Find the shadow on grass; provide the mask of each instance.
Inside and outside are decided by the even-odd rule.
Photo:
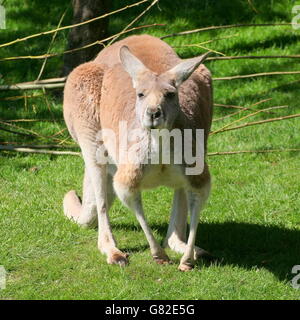
[[[253,22],[253,20],[258,19],[265,21],[284,20],[290,19],[289,11],[286,9],[292,5],[288,2],[285,2],[286,6],[280,9],[276,3],[271,4],[269,1],[255,1],[254,6],[256,9],[255,11],[247,1],[235,0],[226,0],[222,1],[212,0],[191,0],[187,1],[175,0],[165,0],[159,2],[159,5],[154,6],[151,10],[151,14],[157,22],[163,20],[170,24],[176,24],[177,20],[179,29],[181,26],[180,22],[184,20],[188,25],[186,29],[191,29],[211,25],[217,25],[241,23]],[[113,29],[120,23],[126,24],[141,12],[141,7],[135,7],[129,12],[125,11],[117,16],[120,21],[112,23],[111,29]],[[113,5],[113,9],[117,9],[120,5],[117,0]],[[127,0],[122,3],[127,4],[134,2]],[[183,31],[182,27],[180,30],[173,30],[176,31]]]
[[[299,80],[294,80],[287,83],[279,84],[278,86],[268,89],[263,88],[265,89],[263,91],[249,94],[243,94],[243,99],[246,101],[260,101],[263,99],[270,98],[275,93],[280,93],[283,97],[282,101],[283,105],[298,105],[297,101],[294,98],[293,94],[297,92],[299,92],[300,86]],[[246,83],[251,84],[251,81],[245,81],[244,85],[248,84]],[[235,100],[231,100],[230,101],[233,105]],[[262,108],[265,106],[261,105],[260,107]],[[289,109],[285,110],[289,112]],[[280,100],[279,103],[281,103]]]
[[[257,267],[266,269],[273,273],[276,277],[282,281],[286,281],[290,280],[292,276],[291,271],[294,265],[300,264],[300,230],[291,230],[275,226],[268,226],[245,223],[227,222],[225,223],[200,223],[196,244],[208,251],[217,259],[216,263],[220,265],[229,265],[236,266],[247,269],[251,269]],[[157,225],[152,223],[151,227],[157,231],[163,237],[166,235],[168,224]],[[136,230],[136,226],[132,224],[122,224],[112,227],[125,231],[129,231]],[[149,248],[146,246],[137,246],[124,249],[133,252],[142,251]],[[174,262],[178,264],[179,260]],[[204,262],[199,262],[200,265]]]
[[[278,35],[274,34],[273,38],[269,38],[264,40],[260,40],[254,39],[250,42],[248,38],[246,43],[242,41],[238,43],[236,43],[232,46],[230,48],[233,52],[237,51],[241,53],[246,53],[258,51],[264,49],[268,49],[276,47],[279,48],[284,48],[294,44],[298,42],[299,40],[299,36],[297,35],[292,34]]]

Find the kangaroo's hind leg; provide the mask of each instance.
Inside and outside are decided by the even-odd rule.
[[[190,227],[189,234],[187,242],[184,253],[180,261],[179,270],[184,271],[191,270],[194,264],[195,260],[195,244],[197,229],[199,221],[199,216],[200,212],[209,196],[211,185],[209,172],[207,167],[207,172],[198,178],[201,183],[196,189],[194,186],[193,190],[187,190],[188,207],[190,212],[191,219],[190,220]]]
[[[98,225],[97,214],[97,209],[96,200],[91,180],[87,171],[87,169],[85,169],[83,184],[83,194],[82,203],[75,190],[69,191],[65,196],[63,202],[64,212],[67,217],[83,227],[92,228],[96,227]],[[111,206],[115,198],[115,195],[112,184],[112,177],[108,174],[107,181],[107,193],[108,211]]]
[[[182,189],[179,189],[174,192],[173,204],[170,221],[166,237],[164,241],[164,247],[168,247],[172,250],[178,253],[184,254],[186,250],[187,246],[186,239],[187,225],[188,207],[186,190]],[[194,246],[194,261],[202,257],[211,257],[210,253],[203,249],[196,246]]]
[[[109,205],[109,199],[113,199],[113,194],[110,192],[109,181],[107,170],[107,163],[102,161],[101,156],[100,147],[102,142],[100,138],[101,128],[100,121],[102,82],[104,71],[99,63],[89,62],[77,67],[68,77],[65,88],[64,97],[64,117],[69,131],[74,139],[79,145],[81,149],[85,165],[84,192],[82,206],[79,199],[74,192],[69,192],[65,197],[64,203],[65,213],[70,217],[74,218],[80,224],[93,224],[96,215],[98,222],[98,246],[101,252],[107,256],[108,263],[115,264],[124,265],[128,262],[127,255],[120,251],[113,236],[108,215]]]
[[[85,170],[83,184],[83,195],[82,202],[74,190],[69,191],[65,196],[63,202],[64,212],[67,217],[72,220],[79,224],[80,226],[94,228],[97,224],[97,209],[95,196],[90,177],[86,168]]]
[[[104,160],[99,158],[99,153],[97,153],[97,145],[95,132],[87,130],[78,140],[81,148],[87,172],[90,178],[91,186],[94,192],[97,211],[98,223],[98,247],[101,252],[107,256],[107,262],[110,264],[118,264],[122,266],[126,265],[128,262],[128,255],[122,252],[117,248],[117,244],[112,232],[108,214],[109,208],[113,199],[111,176],[109,176],[107,168],[108,164],[101,160]]]

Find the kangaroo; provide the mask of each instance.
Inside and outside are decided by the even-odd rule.
[[[153,259],[161,265],[170,261],[163,247],[167,247],[182,254],[178,270],[187,271],[192,269],[197,258],[207,252],[195,245],[199,214],[209,195],[211,184],[210,173],[204,157],[206,153],[208,136],[212,119],[212,85],[211,74],[203,64],[207,54],[184,60],[180,59],[170,46],[158,38],[146,35],[128,37],[102,50],[94,60],[81,65],[73,70],[67,80],[64,92],[64,118],[71,136],[80,146],[85,166],[82,203],[74,190],[68,192],[63,200],[64,213],[68,218],[85,227],[93,227],[98,225],[98,248],[107,258],[108,263],[124,266],[129,262],[127,254],[119,250],[111,228],[108,213],[116,195],[129,208],[134,212],[148,241]],[[196,149],[195,138],[195,129],[204,129],[204,142],[203,169],[196,174],[186,174],[185,170],[191,166],[183,161],[183,164],[164,164],[160,160],[154,164],[144,162],[149,158],[151,146],[160,144],[150,133],[155,129],[159,131],[176,129],[183,133],[187,128],[192,130],[192,149]],[[174,189],[173,205],[167,234],[162,247],[156,240],[145,218],[141,196],[141,190],[154,188],[162,185]],[[142,135],[135,144],[135,148],[138,160],[133,162],[122,162],[116,153],[113,141],[119,147],[123,138],[119,131],[121,122],[127,124],[129,131],[139,129]],[[109,130],[116,139],[99,138],[99,132],[104,129]],[[190,228],[188,238],[186,232],[188,211],[190,213]],[[171,154],[175,146],[174,142],[171,146]],[[134,143],[129,142],[128,150]]]

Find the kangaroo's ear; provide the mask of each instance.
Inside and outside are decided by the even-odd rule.
[[[185,60],[166,72],[167,75],[175,80],[175,86],[177,87],[181,85],[184,81],[188,79],[195,70],[207,57],[210,53],[211,52],[209,52],[195,58],[187,59]]]
[[[143,72],[148,70],[142,62],[134,55],[131,52],[127,46],[122,46],[119,53],[121,62],[124,68],[128,73],[132,79],[133,85],[134,89],[135,88],[138,80],[138,75]]]

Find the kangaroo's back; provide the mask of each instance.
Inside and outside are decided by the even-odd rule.
[[[101,51],[94,61],[101,64],[105,68],[111,68],[120,63],[120,59],[119,55],[120,49],[123,45],[129,47],[130,51],[144,63],[146,67],[158,74],[162,73],[166,71],[176,65],[180,60],[180,59],[171,47],[166,43],[158,38],[148,35],[134,35],[117,42]]]

